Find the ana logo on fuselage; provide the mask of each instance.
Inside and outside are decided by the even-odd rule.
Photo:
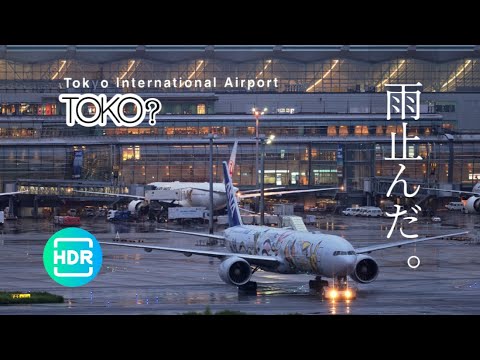
[[[171,190],[171,186],[158,186],[157,185],[156,190]]]
[[[225,184],[226,187],[228,202],[229,209],[232,217],[233,219],[235,216],[236,207],[235,204],[235,199],[233,195],[232,197],[233,192],[233,188],[231,182],[229,181]]]

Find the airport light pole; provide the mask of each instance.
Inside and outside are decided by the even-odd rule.
[[[256,161],[255,166],[256,182],[255,182],[257,189],[259,185],[259,173],[258,175],[259,169],[259,122],[260,116],[264,115],[267,111],[268,110],[267,108],[261,109],[254,107],[252,109],[252,114],[254,115],[255,119],[255,128],[256,150]]]
[[[213,142],[216,137],[216,135],[211,133],[209,133],[207,138],[209,139],[209,233],[212,234],[214,233],[213,228],[213,212],[214,208],[213,203]]]
[[[265,157],[265,144],[270,144],[274,141],[275,135],[270,135],[267,139],[264,134],[261,134],[259,139],[261,142],[261,173],[260,180],[261,184],[260,187],[261,192],[260,193],[260,203],[259,207],[260,217],[260,225],[263,226],[265,222],[264,223],[265,205],[264,199],[265,187],[264,181],[265,169],[264,159]]]

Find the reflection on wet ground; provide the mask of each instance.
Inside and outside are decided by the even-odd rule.
[[[116,234],[117,232],[121,233],[142,233],[155,232],[155,228],[161,225],[153,221],[137,222],[109,222],[102,218],[82,218],[80,227],[93,233],[104,233]],[[62,227],[54,224],[50,221],[46,219],[20,219],[18,220],[6,221],[3,227],[0,231],[0,234],[51,234],[61,229]]]
[[[252,278],[259,283],[257,295],[245,295],[221,281],[218,275],[219,260],[159,252],[147,253],[140,249],[104,248],[103,268],[96,279],[83,287],[69,288],[58,285],[50,279],[43,268],[42,255],[44,243],[58,229],[45,220],[23,220],[6,223],[0,235],[0,288],[7,290],[43,290],[64,295],[66,304],[19,306],[0,306],[0,314],[179,314],[191,311],[203,311],[208,305],[212,311],[235,310],[250,313],[275,314],[480,314],[480,246],[476,240],[480,216],[444,212],[441,223],[420,222],[407,229],[422,236],[442,234],[463,229],[471,231],[472,240],[435,240],[404,248],[381,251],[371,254],[380,264],[380,276],[371,284],[355,285],[358,289],[357,299],[348,303],[327,301],[309,291],[308,282],[312,277],[305,275],[285,275],[258,271]],[[118,232],[122,239],[141,239],[148,243],[188,248],[219,249],[218,247],[199,247],[196,238],[177,234],[157,233],[154,228],[165,224],[148,223],[111,224],[99,219],[82,219],[82,227],[103,240],[112,240]],[[392,223],[390,219],[354,219],[341,216],[326,216],[312,230],[344,236],[356,246],[387,242],[386,236]],[[412,254],[421,258],[421,266],[415,270],[408,267],[407,260]],[[188,231],[206,231],[203,226],[188,227]]]

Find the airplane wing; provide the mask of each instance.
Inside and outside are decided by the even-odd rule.
[[[187,249],[166,247],[133,243],[121,243],[103,242],[99,242],[100,244],[107,245],[120,246],[134,248],[141,248],[149,251],[154,250],[182,253],[187,256],[196,255],[214,257],[221,259],[227,258],[232,256],[236,256],[247,260],[250,264],[255,265],[267,265],[271,266],[276,264],[279,262],[277,258],[272,256],[252,255],[246,254],[232,253],[217,251],[198,250],[192,249]]]
[[[145,199],[145,197],[143,196],[130,195],[126,194],[107,193],[101,192],[87,191],[73,190],[74,192],[85,193],[103,195],[105,195],[119,197],[126,197],[140,199]]]
[[[253,189],[251,190],[240,190],[239,192],[243,194],[259,192],[262,190],[258,189]],[[284,189],[286,187],[282,186],[284,187],[279,187],[265,188],[264,191],[276,190],[280,189]]]
[[[24,190],[24,191],[8,192],[4,193],[0,193],[0,196],[14,195],[16,194],[23,193],[27,193],[28,191],[29,190]]]
[[[279,195],[297,193],[314,192],[323,191],[334,190],[338,190],[341,188],[336,187],[334,188],[313,189],[301,190],[295,190],[275,192],[266,192],[265,191],[264,196],[272,196]],[[253,194],[241,194],[238,196],[242,199],[247,198],[258,197],[262,195],[259,193],[255,193]]]
[[[466,194],[470,194],[478,196],[480,196],[480,193],[476,192],[467,191],[451,190],[442,189],[434,188],[421,187],[421,189],[433,190],[443,192],[460,193]]]
[[[221,240],[225,240],[225,237],[220,235],[216,235],[203,233],[190,232],[173,230],[158,228],[155,230],[159,231],[177,233],[189,235],[204,237],[219,239]]]
[[[355,251],[358,254],[369,253],[375,251],[396,247],[401,247],[401,246],[430,240],[443,238],[448,237],[463,235],[468,233],[468,231],[463,231],[465,232],[454,233],[436,236],[417,239],[407,240],[392,242],[364,247],[357,248]]]

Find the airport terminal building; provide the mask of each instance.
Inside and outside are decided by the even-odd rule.
[[[307,208],[321,205],[333,197],[344,205],[378,203],[399,171],[399,161],[384,160],[391,155],[391,132],[402,135],[402,122],[398,116],[387,121],[387,84],[421,84],[420,119],[408,121],[408,137],[419,136],[420,140],[408,142],[408,157],[422,156],[422,160],[408,161],[403,177],[415,184],[442,185],[469,191],[480,178],[480,102],[480,46],[222,46],[0,46],[0,187],[2,191],[29,190],[28,194],[17,196],[18,207],[58,206],[85,200],[100,200],[72,190],[131,192],[148,183],[163,181],[208,181],[209,143],[207,135],[214,132],[214,181],[222,182],[221,161],[228,160],[234,140],[240,141],[233,179],[240,189],[257,189],[258,158],[263,146],[258,146],[256,134],[275,135],[275,142],[265,146],[265,186],[281,186],[291,190],[345,186],[345,194],[321,193],[292,197],[291,201],[304,203]],[[135,128],[117,127],[111,121],[104,127],[66,126],[66,104],[59,101],[59,94],[106,94],[109,98],[118,93],[134,93],[144,98],[158,98],[163,106],[153,127],[147,120]],[[87,116],[95,115],[95,107],[85,104],[81,111]],[[263,114],[254,115],[252,109],[259,109]],[[79,80],[80,86],[76,89],[72,80]],[[396,152],[402,153],[400,141]],[[124,112],[135,111],[125,106]]]

